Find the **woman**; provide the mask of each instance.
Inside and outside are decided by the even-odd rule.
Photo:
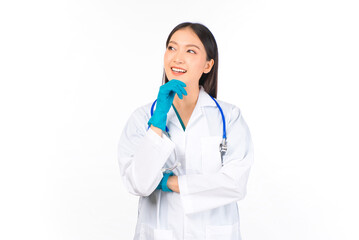
[[[132,114],[123,131],[119,144],[119,161],[122,178],[126,187],[130,193],[140,196],[138,209],[138,219],[134,239],[212,239],[229,240],[240,239],[239,220],[237,201],[245,198],[248,175],[253,161],[253,152],[249,130],[238,107],[222,101],[215,101],[217,90],[218,53],[216,42],[211,32],[203,24],[185,22],[176,26],[168,36],[164,58],[164,82],[159,91],[155,107],[150,103],[139,108]],[[218,150],[222,143],[222,153]],[[151,107],[155,108],[152,115]]]

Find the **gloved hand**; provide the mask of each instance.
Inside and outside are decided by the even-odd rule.
[[[174,175],[175,174],[171,171],[168,173],[164,173],[164,175],[156,189],[159,189],[163,191],[169,192],[173,192],[172,190],[167,187],[167,182],[169,177]]]
[[[183,99],[183,95],[187,95],[187,91],[183,88],[187,85],[181,81],[174,79],[173,79],[161,86],[158,94],[157,99],[156,108],[153,114],[153,115],[148,122],[148,126],[152,125],[161,129],[164,131],[166,131],[167,114],[173,102],[173,100],[176,93],[180,99]]]

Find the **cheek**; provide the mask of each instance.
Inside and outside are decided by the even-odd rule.
[[[197,72],[199,73],[197,74],[201,74],[204,70],[206,65],[206,61],[202,59],[196,59],[196,61],[193,61],[191,65],[196,71]]]
[[[168,54],[166,53],[165,52],[164,56],[163,60],[164,58],[164,65],[165,63],[165,66],[168,61]]]
[[[168,75],[170,70],[169,69],[170,58],[168,53],[167,55],[165,52],[164,57],[164,69],[167,77]]]
[[[166,51],[164,55],[164,64],[166,65],[170,63],[173,58],[173,53],[168,51]]]

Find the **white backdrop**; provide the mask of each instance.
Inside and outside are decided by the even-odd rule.
[[[357,1],[333,1],[315,0],[293,1],[278,0],[234,1],[125,1],[105,0],[37,1],[1,1],[0,6],[0,149],[0,239],[36,239],[97,240],[132,239],[136,222],[138,197],[130,195],[123,186],[117,161],[117,143],[125,123],[132,112],[138,107],[155,99],[161,82],[166,38],[174,26],[184,21],[200,22],[208,26],[215,36],[219,47],[219,99],[232,103],[240,107],[252,133],[255,150],[255,162],[251,172],[246,199],[239,202],[243,240],[359,239],[358,227],[359,203],[358,189],[359,131],[358,91],[359,69],[359,9]]]

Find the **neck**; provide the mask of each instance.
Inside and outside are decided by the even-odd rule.
[[[175,97],[173,101],[173,103],[176,108],[176,109],[180,109],[185,111],[188,110],[193,110],[195,107],[198,99],[199,93],[199,87],[198,85],[192,86],[189,85],[185,88],[187,92],[187,96],[183,95],[183,99],[179,99],[177,95],[175,95]]]

